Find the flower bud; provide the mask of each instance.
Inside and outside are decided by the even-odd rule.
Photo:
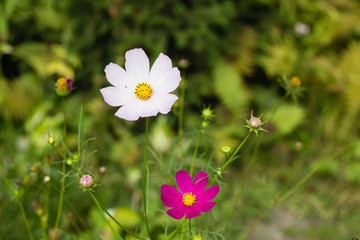
[[[206,120],[210,120],[214,117],[213,110],[209,107],[205,108],[204,108],[201,113],[201,116]]]
[[[43,181],[46,185],[49,181],[50,183],[51,178],[50,180],[50,176],[45,176],[43,180]]]
[[[251,132],[255,132],[256,135],[258,135],[258,131],[263,131],[267,132],[267,130],[263,129],[262,126],[265,122],[262,122],[261,119],[262,114],[258,117],[254,117],[252,111],[251,114],[250,120],[245,119],[247,123],[248,124],[244,126],[250,129],[248,130]]]
[[[187,59],[181,58],[183,59],[180,59],[179,63],[179,67],[184,69],[188,67],[189,65],[189,61]]]
[[[261,121],[260,119],[256,117],[252,117],[249,121],[251,123],[249,123],[252,128],[259,128],[261,125]]]
[[[225,154],[229,154],[232,150],[232,149],[229,145],[225,145],[221,147],[221,152]]]
[[[55,138],[53,136],[49,136],[48,139],[48,144],[51,144],[49,145],[54,146],[55,142]]]
[[[69,158],[68,157],[65,161],[68,166],[72,166],[74,162],[73,159]]]
[[[202,237],[199,235],[195,235],[193,238],[193,240],[202,240]]]
[[[80,180],[80,182],[79,182],[81,186],[85,188],[89,188],[89,187],[93,186],[94,182],[93,178],[92,176],[87,174],[88,175],[83,175]]]
[[[202,121],[201,126],[203,129],[208,127],[209,126],[209,122],[207,121]]]
[[[101,166],[99,169],[99,174],[101,175],[105,175],[106,171],[107,170],[105,166]]]

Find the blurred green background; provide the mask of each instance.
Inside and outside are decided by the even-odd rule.
[[[144,121],[130,122],[114,117],[116,108],[108,107],[98,89],[109,85],[105,78],[104,67],[111,61],[124,67],[125,51],[134,48],[144,48],[152,63],[161,51],[171,58],[175,67],[182,58],[189,62],[187,69],[181,69],[182,86],[185,90],[183,137],[179,146],[178,131],[179,100],[174,106],[170,114],[150,118],[150,200],[152,234],[154,239],[159,239],[165,228],[173,229],[160,198],[160,185],[165,184],[175,185],[174,176],[177,170],[189,168],[201,124],[201,111],[204,106],[212,106],[216,116],[202,138],[194,172],[205,170],[212,176],[211,167],[216,168],[222,158],[221,146],[227,144],[235,148],[246,135],[245,120],[253,109],[255,117],[263,113],[263,120],[271,120],[263,126],[269,131],[262,137],[252,136],[241,151],[238,159],[227,168],[215,209],[194,220],[196,232],[208,239],[252,239],[349,239],[360,236],[360,143],[356,142],[359,136],[360,76],[360,0],[189,0],[185,1],[67,0],[0,0],[0,157],[12,185],[22,193],[22,198],[34,235],[41,239],[41,214],[36,210],[46,199],[50,200],[49,227],[54,224],[59,193],[51,189],[50,199],[42,192],[46,161],[51,161],[51,183],[59,185],[60,156],[46,143],[49,132],[56,135],[60,149],[64,117],[62,110],[65,105],[67,130],[66,142],[70,149],[76,149],[80,105],[84,108],[82,138],[96,137],[88,146],[88,151],[99,150],[86,160],[87,167],[97,175],[101,166],[107,167],[106,173],[97,177],[99,184],[96,193],[106,207],[115,209],[119,218],[131,228],[138,227],[141,217],[141,168],[143,152]],[[0,239],[27,239],[26,231],[18,231],[23,222],[18,206],[5,186],[4,181],[0,181]],[[89,195],[80,193],[76,178],[70,179],[65,194],[85,223],[96,234],[105,231]],[[74,216],[73,210],[65,203],[61,223],[61,239],[92,239]],[[64,101],[56,95],[55,84],[58,77],[73,78],[75,89]],[[295,76],[301,80],[301,94],[287,94],[289,80]],[[306,177],[305,181],[284,201],[277,203],[276,200]],[[257,146],[260,147],[252,165],[249,165]],[[40,166],[40,171],[34,171],[33,165]],[[180,96],[180,88],[175,93]]]

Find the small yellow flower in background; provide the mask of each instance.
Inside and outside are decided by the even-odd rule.
[[[292,87],[299,87],[301,85],[301,81],[297,76],[296,78],[295,76],[291,78],[290,82]]]
[[[105,71],[107,80],[114,86],[102,88],[100,91],[106,103],[112,106],[121,106],[119,110],[115,113],[115,116],[131,121],[136,121],[140,117],[145,117],[156,116],[159,112],[166,115],[178,98],[175,94],[169,94],[178,87],[181,79],[180,72],[176,67],[172,68],[172,60],[161,52],[150,70],[149,59],[143,50],[138,48],[127,51],[125,56],[126,60],[125,65],[125,70],[117,64],[111,63],[106,66]]]
[[[67,78],[66,78],[60,77],[62,78],[57,79],[56,88],[56,92],[58,95],[63,97],[69,95],[73,87],[73,81],[71,79]]]

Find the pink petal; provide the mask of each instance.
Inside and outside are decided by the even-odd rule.
[[[132,102],[122,106],[115,114],[115,116],[116,116],[123,119],[131,121],[135,121],[138,120],[139,116],[137,112],[137,107],[138,107],[136,103],[134,103]]]
[[[138,48],[137,49],[133,49],[126,52],[125,56],[126,60],[125,65],[126,70],[129,75],[135,83],[147,82],[148,77],[149,73],[149,60],[146,54],[142,49]]]
[[[185,170],[181,170],[176,173],[176,181],[179,188],[182,193],[184,194],[188,192],[192,192],[192,182],[190,174],[186,171]]]
[[[183,218],[183,217],[186,213],[186,206],[182,205],[177,207],[176,207],[167,211],[167,214],[171,217],[175,219],[179,219]]]
[[[164,78],[164,77],[167,73],[169,71],[172,69],[172,64],[171,59],[167,56],[161,53],[160,53],[158,57],[151,68],[148,80],[148,83],[153,86],[157,86],[159,81]]]
[[[106,77],[109,82],[114,86],[124,89],[127,85],[131,84],[131,80],[128,75],[128,74],[123,68],[118,65],[113,63],[109,63],[105,68]],[[132,85],[131,88],[133,88]]]
[[[166,114],[170,112],[171,108],[178,98],[176,95],[170,94],[156,94],[155,91],[149,99],[159,110],[161,114]]]
[[[208,182],[208,176],[206,172],[201,171],[201,172],[198,173],[194,179],[193,183],[193,192],[196,196],[197,195],[204,190]]]
[[[180,206],[182,203],[182,195],[178,190],[173,187],[165,184],[161,186],[161,200],[165,206],[169,207],[173,207]]]
[[[205,202],[210,201],[216,197],[219,191],[219,186],[216,185],[209,188],[197,195],[196,194],[197,200],[196,198],[197,202]]]
[[[197,204],[193,206],[197,208],[197,210],[199,210],[201,212],[207,212],[211,210],[216,204],[216,202],[201,202],[199,203],[195,203]]]
[[[192,207],[187,207],[186,212],[186,219],[193,218],[201,215],[200,211],[194,206]]]
[[[108,87],[100,89],[100,91],[103,97],[105,102],[109,104],[111,106],[120,106],[125,104],[132,99],[134,94],[128,92],[121,89],[122,88],[114,87]]]

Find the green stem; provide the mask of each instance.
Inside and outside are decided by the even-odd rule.
[[[164,240],[172,240],[174,235],[176,234],[178,230],[182,227],[186,220],[187,219],[184,219],[181,224],[178,225],[171,234],[167,236]]]
[[[66,167],[65,160],[64,158],[62,165],[62,178],[61,182],[60,193],[58,209],[57,215],[54,228],[54,234],[52,239],[55,240],[56,238],[56,234],[60,220],[62,209],[64,193],[65,177],[65,173]]]
[[[240,144],[237,148],[233,153],[230,158],[226,161],[220,169],[220,173],[224,172],[223,171],[226,167],[232,160],[244,144],[247,140],[251,134],[251,132],[249,132],[247,136],[245,138]],[[211,187],[214,184],[218,177],[218,176],[217,174],[210,184]]]
[[[178,129],[178,140],[180,148],[181,154],[182,157],[182,146],[183,128],[184,111],[184,107],[185,89],[185,74],[184,72],[182,80],[180,84],[180,93],[179,110]]]
[[[194,152],[191,164],[190,172],[190,176],[192,176],[194,166],[195,160],[197,156],[198,148],[201,140],[202,134],[202,132],[200,132],[198,137]]]
[[[26,228],[30,239],[33,240],[34,240],[34,238],[32,234],[28,220],[22,204],[19,197],[18,193],[15,192],[10,185],[3,170],[3,168],[1,162],[0,163],[0,171],[3,176],[4,181],[6,185],[14,196],[15,196],[17,202],[21,211],[22,216],[25,223]]]
[[[147,205],[148,201],[147,188],[148,184],[147,167],[147,154],[148,138],[148,134],[149,122],[148,118],[146,118],[146,122],[145,139],[144,159],[143,172],[142,187],[143,197],[144,213],[144,217],[146,228],[148,238],[150,236],[150,232],[148,222],[148,212]]]
[[[133,237],[137,238],[138,239],[144,239],[144,240],[148,238],[144,238],[136,235],[131,232],[124,227],[109,213],[104,207],[100,201],[99,203],[102,209],[116,224],[125,232]]]
[[[191,220],[191,218],[189,218],[189,231],[190,239],[194,238],[192,236]]]
[[[117,239],[121,239],[122,240],[122,238],[119,234],[114,228],[108,220],[104,214],[103,210],[93,193],[90,191],[88,191],[92,197],[94,201],[97,206],[99,211],[100,211],[101,215],[106,223],[107,223],[113,234],[113,235],[117,237]]]

